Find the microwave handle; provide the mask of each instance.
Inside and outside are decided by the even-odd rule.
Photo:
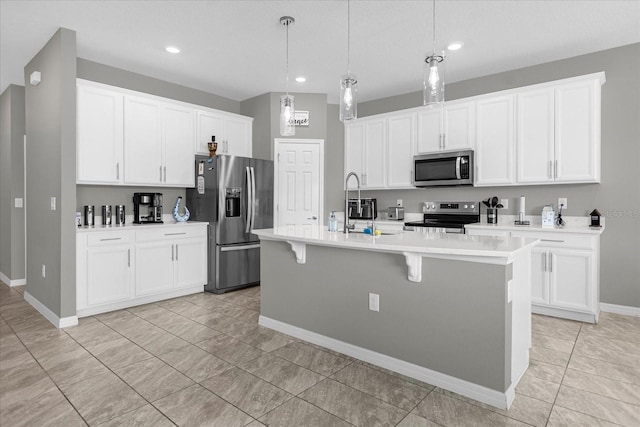
[[[459,181],[461,178],[461,164],[462,156],[458,156],[456,159],[456,177]]]

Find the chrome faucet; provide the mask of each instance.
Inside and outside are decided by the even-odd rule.
[[[348,234],[349,230],[355,230],[355,224],[349,224],[349,200],[348,193],[349,195],[349,190],[348,183],[351,176],[355,177],[357,184],[357,188],[358,194],[357,196],[356,209],[359,214],[361,210],[360,182],[358,175],[354,171],[347,174],[345,181],[345,214],[343,232]]]

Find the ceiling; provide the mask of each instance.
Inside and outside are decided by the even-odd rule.
[[[109,65],[241,101],[268,92],[285,91],[286,30],[279,22],[280,16],[291,15],[297,20],[289,32],[290,92],[327,93],[329,102],[337,103],[340,79],[347,69],[347,0],[326,0],[142,1],[24,1],[0,0],[0,91],[10,84],[24,85],[23,68],[61,26],[76,31],[78,57]],[[640,42],[640,0],[544,0],[439,0],[436,4],[436,39],[439,50],[450,41],[464,41],[462,50],[447,53],[445,82],[454,82],[634,43]],[[428,0],[351,0],[351,70],[359,79],[359,100],[363,101],[421,90],[423,58],[432,50],[432,2]],[[182,48],[181,54],[173,55],[163,50],[168,44]],[[308,82],[299,84],[292,79],[303,74]]]

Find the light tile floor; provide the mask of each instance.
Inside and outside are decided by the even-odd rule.
[[[257,323],[260,301],[259,286],[223,295],[203,293],[81,319],[79,326],[58,331],[23,299],[24,287],[13,288],[0,284],[0,424],[4,426],[146,425],[151,426],[262,426],[473,426],[490,425],[579,426],[640,425],[640,318],[603,313],[598,326],[534,315],[531,364],[516,391],[516,400],[508,411],[499,410],[441,389],[261,327]]]

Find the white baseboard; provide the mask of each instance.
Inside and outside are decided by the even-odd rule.
[[[260,325],[350,356],[410,377],[445,389],[501,409],[508,409],[515,397],[515,387],[517,383],[512,384],[504,393],[494,390],[414,364],[354,345],[272,319],[261,315],[258,320]]]
[[[532,309],[532,313],[578,321],[588,323],[592,323],[594,324],[598,322],[598,313],[587,313],[575,311],[571,310],[532,304],[531,311]]]
[[[21,286],[26,284],[26,279],[16,279],[12,280],[7,277],[6,275],[1,272],[0,273],[0,281],[4,282],[6,284],[11,287],[17,286]]]
[[[618,314],[632,316],[636,317],[640,317],[640,307],[625,306],[605,303],[600,303],[600,310],[603,312]]]
[[[57,328],[63,328],[78,325],[78,316],[72,316],[61,318],[54,313],[47,307],[29,293],[25,291],[24,295],[24,299],[30,304]]]

